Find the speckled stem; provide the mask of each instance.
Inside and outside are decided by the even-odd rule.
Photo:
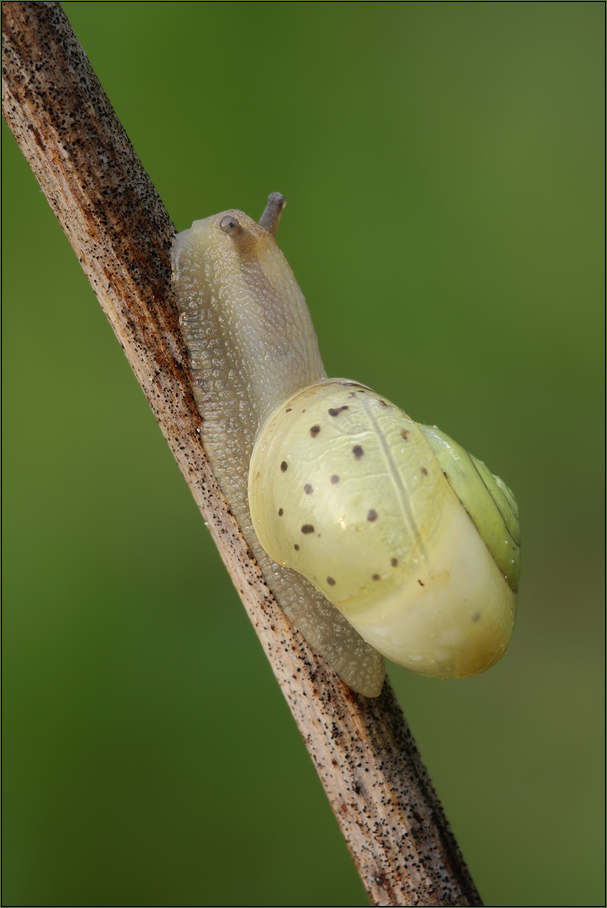
[[[338,819],[373,905],[481,905],[479,898],[389,685],[373,701],[352,693],[296,633],[272,598],[210,471],[198,434],[200,418],[191,392],[187,362],[170,287],[170,241],[174,227],[131,146],[72,31],[59,3],[2,3],[3,113],[70,241],[127,356],[230,571],[294,715]]]

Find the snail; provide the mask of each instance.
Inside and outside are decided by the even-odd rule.
[[[380,694],[385,672],[383,655],[412,671],[439,678],[456,678],[480,673],[502,658],[512,633],[519,576],[519,525],[516,501],[506,484],[439,430],[414,422],[402,409],[355,381],[327,378],[306,301],[274,239],[285,199],[273,192],[258,224],[240,211],[230,210],[197,222],[174,238],[172,257],[181,328],[189,354],[195,398],[203,420],[200,432],[214,472],[273,593],[290,620],[351,688],[370,697]]]

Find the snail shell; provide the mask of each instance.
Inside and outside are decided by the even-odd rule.
[[[284,199],[275,192],[258,224],[239,211],[229,211],[198,222],[175,238],[173,260],[181,327],[190,354],[195,397],[203,419],[203,440],[220,485],[272,589],[288,617],[352,688],[371,697],[380,693],[385,670],[380,653],[414,671],[442,678],[462,677],[483,671],[502,657],[512,633],[519,573],[518,514],[515,501],[505,484],[439,430],[417,424],[398,407],[353,381],[327,379],[304,297],[274,239]]]
[[[365,640],[390,659],[414,671],[443,678],[461,677],[484,671],[502,656],[511,633],[514,612],[516,587],[518,554],[516,506],[505,486],[465,452],[448,463],[450,438],[419,425],[393,404],[364,387],[348,381],[325,381],[302,390],[274,412],[260,430],[250,465],[249,497],[253,526],[262,545],[274,560],[303,574],[342,612]],[[497,488],[497,496],[488,492],[485,473]]]

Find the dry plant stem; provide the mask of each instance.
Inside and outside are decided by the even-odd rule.
[[[372,700],[352,693],[294,631],[271,595],[214,480],[198,437],[200,419],[191,393],[187,360],[179,329],[170,280],[170,243],[174,228],[58,3],[2,3],[3,113],[66,234],[120,342],[209,527],[260,638],[317,769],[373,905],[482,905],[388,682],[379,698]]]

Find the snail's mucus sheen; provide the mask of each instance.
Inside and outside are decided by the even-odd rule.
[[[176,238],[173,253],[177,297],[183,334],[190,354],[197,403],[203,416],[203,439],[220,484],[282,607],[312,645],[324,655],[350,687],[371,696],[380,693],[384,670],[375,650],[413,671],[441,678],[462,677],[484,671],[504,655],[513,627],[519,571],[519,529],[516,502],[506,485],[438,429],[417,424],[395,405],[354,381],[326,379],[307,305],[273,237],[285,199],[274,193],[260,226],[241,212],[229,211],[196,223]],[[317,593],[336,606],[347,623]]]

